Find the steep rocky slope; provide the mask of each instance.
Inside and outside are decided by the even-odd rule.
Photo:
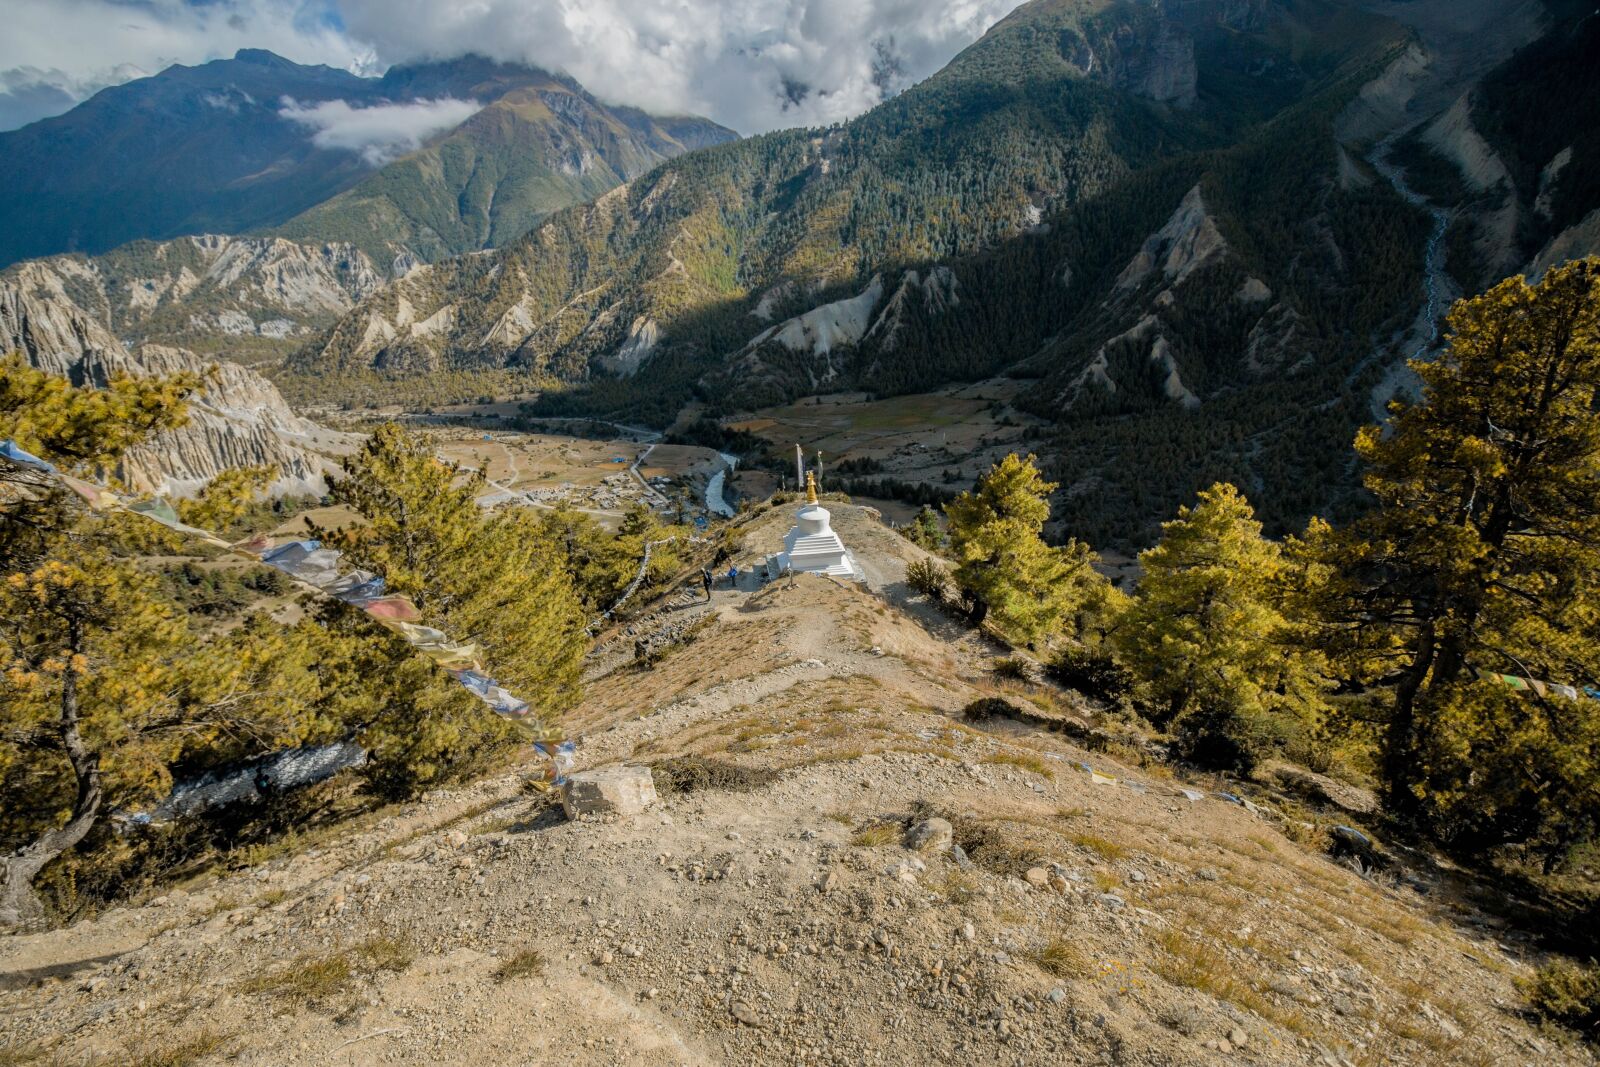
[[[694,642],[647,671],[631,663],[632,636],[617,633],[596,652],[587,699],[571,714],[582,766],[649,762],[686,787],[640,815],[567,823],[514,774],[435,794],[289,856],[168,891],[58,932],[0,940],[0,1014],[8,1050],[67,1061],[177,1054],[190,1063],[821,1063],[1301,1064],[1594,1063],[1592,1053],[1527,1025],[1512,981],[1529,969],[1523,945],[1463,902],[1445,873],[1399,881],[1360,875],[1325,855],[1295,820],[1343,821],[1340,811],[1281,813],[1252,786],[1183,778],[1074,747],[1058,733],[960,717],[969,699],[995,692],[988,650],[904,597],[904,563],[918,552],[857,509],[836,508],[837,525],[869,574],[867,589],[809,577],[755,591],[719,591],[710,607],[664,602],[647,628],[702,617]],[[948,819],[958,854],[937,834],[923,851],[905,846],[904,827],[935,812]],[[776,547],[790,515],[759,515],[744,532],[751,555]],[[1212,797],[1191,801],[1179,790],[1241,789],[1261,803],[1257,813]],[[1008,699],[1071,718],[1059,695],[1010,688]],[[709,777],[673,776],[671,761],[690,755],[716,761]]]
[[[0,273],[0,291],[12,306],[31,298],[33,314],[49,319],[91,318],[112,335],[134,345],[149,342],[179,345],[244,361],[276,354],[299,343],[384,286],[393,271],[402,272],[415,264],[407,258],[377,264],[352,245],[335,243],[303,244],[279,238],[241,238],[207,234],[164,242],[134,242],[100,256],[63,255],[16,264]],[[55,342],[50,331],[61,337],[60,327],[41,327],[37,335],[21,332],[24,350]]]
[[[1490,122],[1479,100],[1544,55],[1555,78],[1581,82],[1587,37],[1559,17],[1560,0],[1332,4],[1315,0],[1172,4],[1032,2],[1021,7],[932,79],[838,129],[784,132],[678,159],[588,204],[557,215],[499,254],[448,261],[368,300],[289,362],[296,389],[420,400],[430,376],[510,369],[538,388],[556,378],[572,385],[539,401],[538,415],[596,414],[666,426],[691,402],[724,416],[818,392],[906,393],[1001,373],[1041,381],[1027,405],[1058,428],[1040,448],[1065,486],[1059,513],[1071,530],[1098,543],[1137,547],[1200,486],[1227,479],[1253,495],[1274,533],[1299,527],[1313,512],[1340,518],[1363,505],[1347,449],[1355,430],[1403,386],[1402,362],[1432,344],[1451,297],[1528,262],[1581,251],[1593,227],[1582,145]],[[1450,146],[1479,182],[1471,230],[1460,220],[1446,240],[1433,233],[1444,207],[1423,192],[1409,142]],[[1525,144],[1535,180],[1528,185],[1500,142]],[[1530,230],[1538,186],[1549,218]],[[1562,109],[1587,115],[1592,93]]]
[[[111,282],[95,262],[69,257],[23,263],[0,275],[0,352],[20,352],[31,365],[81,384],[103,385],[115,375],[159,375],[182,371],[207,371],[205,391],[192,402],[190,423],[128,453],[116,473],[136,492],[188,493],[229,467],[270,464],[278,468],[276,492],[321,493],[328,454],[344,447],[343,435],[331,433],[297,416],[270,382],[238,363],[209,361],[186,349],[153,343],[126,344],[117,336],[119,326],[136,335],[144,313],[161,311],[161,300],[180,290],[254,277],[254,281],[229,290],[231,304],[215,314],[251,321],[243,305],[259,310],[256,298],[282,316],[350,299],[329,273],[299,257],[281,255],[283,242],[186,241],[186,251],[218,251],[203,279],[181,265],[164,275]],[[234,273],[245,262],[264,270]],[[140,303],[147,294],[154,307]]]
[[[767,324],[861,296],[882,273],[878,300],[898,290],[906,264],[979,268],[972,256],[1005,247],[1051,232],[1045,218],[1115,191],[1131,176],[1201,149],[1223,146],[1260,115],[1333,88],[1390,47],[1395,26],[1376,17],[1337,26],[1336,8],[1311,2],[1295,13],[1326,32],[1290,69],[1276,36],[1285,30],[1285,12],[1265,3],[1166,6],[1038,0],[1023,6],[929,81],[835,130],[788,131],[677,160],[591,204],[563,213],[496,257],[453,260],[405,288],[373,298],[293,362],[297,374],[329,374],[371,370],[402,376],[465,366],[511,366],[578,379],[608,364],[639,371],[635,388],[620,393],[652,405],[661,420],[699,379],[725,371],[727,358],[793,335],[784,329],[757,340]],[[761,361],[773,374],[743,374],[729,383],[743,403],[790,393],[815,381],[894,388],[901,379],[992,368],[1019,357],[1018,351],[955,355],[973,329],[964,322],[945,332],[911,374],[904,357],[884,358],[861,332],[782,346],[794,356]],[[422,321],[447,310],[454,327],[423,339],[399,334],[381,343],[403,297]],[[802,365],[823,351],[856,357],[848,374]],[[642,361],[634,336],[653,322],[650,359]],[[1037,309],[1022,313],[1022,325],[1036,331],[1052,317]],[[1238,86],[1273,55],[1286,66]],[[1126,218],[1113,208],[1119,239]]]

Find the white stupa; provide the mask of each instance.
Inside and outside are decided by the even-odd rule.
[[[855,561],[831,526],[831,512],[819,505],[813,472],[807,471],[807,503],[798,510],[796,523],[784,538],[784,551],[772,559],[770,565],[774,575],[787,571],[819,573],[846,578],[856,578],[859,572]]]

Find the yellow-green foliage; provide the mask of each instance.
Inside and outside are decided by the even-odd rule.
[[[203,384],[197,375],[184,373],[161,378],[114,378],[105,389],[75,387],[63,378],[32,369],[16,355],[0,359],[0,439],[11,438],[23,448],[68,468],[111,464],[129,448],[158,432],[185,424],[188,416],[185,400]]]
[[[174,765],[201,767],[269,748],[321,739],[344,728],[324,702],[312,627],[289,631],[258,619],[206,640],[136,558],[145,520],[89,512],[75,497],[24,470],[5,466],[6,494],[0,498],[0,850],[8,875],[0,912],[33,912],[39,907],[28,886],[44,864],[83,840],[107,806],[141,807],[170,788]],[[12,436],[60,467],[109,463],[150,434],[183,422],[184,397],[198,382],[192,377],[113,383],[110,389],[77,388],[9,361],[0,364],[0,437]]]
[[[1048,495],[1057,487],[1041,478],[1033,455],[1024,459],[1012,452],[980,478],[975,488],[946,506],[951,554],[958,564],[952,578],[969,603],[976,621],[990,620],[1005,634],[1028,644],[1055,633],[1088,596],[1092,586],[1103,581],[1089,566],[1094,556],[1087,547],[1073,540],[1061,547],[1046,545],[1041,535],[1049,513]]]
[[[1530,978],[1521,980],[1519,984],[1533,1007],[1543,1015],[1560,1023],[1600,1037],[1600,965],[1591,960],[1586,964],[1558,957],[1542,967]]]
[[[1296,647],[1292,625],[1279,606],[1286,565],[1280,545],[1265,539],[1248,503],[1231,485],[1219,484],[1201,493],[1196,507],[1180,509],[1179,518],[1164,525],[1160,543],[1139,556],[1143,571],[1136,598],[1122,616],[1113,639],[1126,664],[1145,682],[1157,721],[1186,732],[1191,748],[1215,761],[1248,765],[1275,741],[1299,730],[1319,713],[1324,684],[1319,657]]]
[[[380,428],[357,454],[344,462],[344,476],[333,481],[331,495],[363,516],[363,526],[314,533],[347,553],[351,561],[382,574],[389,590],[413,597],[427,624],[480,646],[499,683],[531,704],[536,714],[549,721],[577,699],[579,669],[587,644],[584,615],[559,549],[531,508],[485,514],[475,502],[483,474],[468,475],[436,458],[423,440],[391,424]],[[404,793],[438,777],[475,751],[512,736],[509,728],[396,638],[361,643],[349,650],[358,679],[380,679],[381,695],[362,735],[388,792]],[[335,609],[347,633],[369,635],[373,628],[352,612]]]
[[[196,499],[179,501],[176,509],[182,521],[190,525],[218,532],[232,531],[249,512],[250,506],[270,485],[279,473],[275,466],[266,465],[251,467],[231,468],[218,473],[205,487]]]
[[[558,546],[576,590],[588,610],[595,614],[611,606],[635,577],[647,542],[662,542],[677,536],[677,542],[655,546],[646,576],[647,587],[669,579],[684,567],[688,558],[687,526],[663,524],[652,510],[642,505],[631,506],[615,534],[605,529],[590,516],[564,504],[538,514],[546,537]]]
[[[1600,818],[1600,702],[1512,690],[1473,677],[1478,669],[1586,687],[1600,683],[1600,588],[1600,421],[1593,406],[1600,389],[1600,258],[1554,268],[1534,287],[1515,277],[1451,310],[1448,347],[1436,360],[1412,363],[1424,386],[1422,403],[1399,407],[1387,428],[1369,427],[1356,442],[1378,508],[1345,530],[1314,524],[1299,549],[1319,567],[1308,590],[1327,622],[1321,638],[1344,674],[1387,691],[1381,768],[1391,806],[1467,846],[1489,846],[1508,839],[1541,841],[1551,848],[1594,833]]]

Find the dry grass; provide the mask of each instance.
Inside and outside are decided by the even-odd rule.
[[[950,904],[961,905],[969,903],[980,895],[981,885],[974,876],[962,871],[953,869],[946,872],[943,877],[929,882],[927,888]]]
[[[982,760],[986,764],[1014,766],[1039,775],[1047,779],[1053,779],[1053,772],[1042,758],[1030,754],[1001,751],[988,756]]]
[[[1085,832],[1068,832],[1064,836],[1073,844],[1097,854],[1106,860],[1113,861],[1124,859],[1129,855],[1131,850],[1122,844],[1101,836]]]
[[[897,825],[889,823],[878,823],[862,828],[852,836],[850,843],[858,847],[883,847],[898,842],[901,836],[901,829]]]
[[[1026,953],[1026,957],[1044,972],[1057,977],[1070,977],[1084,974],[1087,966],[1087,961],[1078,946],[1060,937],[1054,937]]]
[[[1193,989],[1251,1012],[1297,1034],[1308,1036],[1316,1033],[1312,1023],[1300,1012],[1278,1006],[1265,995],[1265,986],[1250,984],[1240,978],[1237,968],[1228,963],[1225,956],[1179,927],[1173,927],[1161,934],[1156,941],[1163,953],[1152,966],[1156,974],[1174,985]],[[1190,928],[1202,926],[1203,920],[1191,917]]]
[[[523,948],[504,960],[494,972],[494,978],[498,983],[522,978],[539,977],[545,972],[546,960],[542,953],[533,948]]]
[[[196,1034],[181,1038],[164,1040],[141,1048],[130,1057],[118,1061],[122,1067],[187,1067],[209,1057],[221,1054],[231,1040],[230,1036],[210,1030],[203,1030]]]
[[[316,1003],[350,992],[358,979],[386,972],[401,972],[409,967],[416,954],[411,944],[394,938],[376,936],[349,948],[324,956],[302,955],[281,969],[247,979],[236,986],[240,993],[268,995],[301,1003]]]

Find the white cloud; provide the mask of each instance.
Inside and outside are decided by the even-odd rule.
[[[704,114],[746,133],[843,120],[935,71],[1016,4],[1015,0],[413,0],[4,0],[5,32],[0,34],[0,129],[10,124],[7,114],[34,114],[121,80],[119,63],[154,72],[174,62],[193,63],[229,56],[240,47],[265,48],[301,63],[324,63],[365,73],[410,60],[450,58],[472,52],[568,72],[601,98],[657,111]],[[44,79],[23,77],[22,67],[53,75]]]
[[[321,148],[357,151],[371,164],[378,166],[419,147],[431,135],[458,125],[482,107],[477,102],[452,98],[356,107],[343,100],[329,100],[306,107],[285,96],[279,111],[280,116],[313,129],[312,142]]]
[[[371,43],[386,61],[455,55],[470,51],[567,71],[599,97],[656,111],[702,113],[748,134],[788,126],[828,123],[856,115],[912,82],[934,72],[1015,5],[1017,0],[632,0],[478,0],[470,5],[436,0],[341,0],[340,9],[349,33]]]
[[[181,0],[3,0],[3,28],[0,32],[0,130],[63,111],[99,89],[164,69],[174,63],[195,64],[232,56],[240,48],[265,48],[302,63],[321,63],[370,74],[375,60],[370,48],[351,37],[339,26],[332,0],[208,0],[199,4]]]

